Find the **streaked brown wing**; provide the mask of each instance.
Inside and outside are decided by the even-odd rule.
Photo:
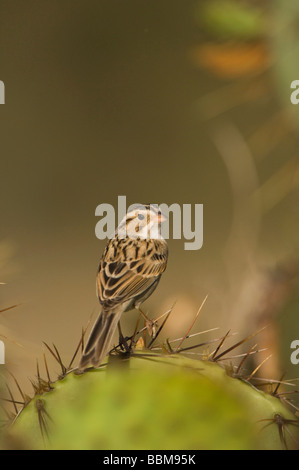
[[[97,286],[99,299],[101,303],[109,302],[117,304],[140,296],[149,289],[152,284],[159,278],[166,268],[168,254],[166,242],[158,240],[138,240],[124,239],[118,240],[112,239],[109,243],[105,251],[101,261],[97,278]]]

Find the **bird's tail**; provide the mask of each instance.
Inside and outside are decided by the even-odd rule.
[[[90,363],[94,366],[98,366],[102,361],[107,354],[110,346],[113,335],[117,327],[122,311],[118,312],[112,312],[102,311],[96,321],[94,325],[82,355],[79,366],[79,369],[83,369],[85,367]]]

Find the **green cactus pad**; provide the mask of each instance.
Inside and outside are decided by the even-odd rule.
[[[82,374],[69,373],[62,379],[52,384],[52,390],[35,396],[18,415],[8,431],[7,440],[12,448],[15,442],[26,448],[41,449],[157,449],[280,449],[286,445],[290,448],[294,447],[294,439],[298,427],[293,423],[294,417],[277,398],[260,391],[249,384],[227,375],[224,369],[212,362],[195,360],[178,355],[158,355],[148,351],[139,351],[129,358],[114,360],[98,369],[91,369]],[[281,426],[277,422],[289,423]]]

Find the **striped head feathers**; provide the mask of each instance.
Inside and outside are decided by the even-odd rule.
[[[157,205],[137,205],[131,210],[130,210],[122,220],[116,230],[116,236],[119,238],[125,238],[158,239],[162,239],[161,230],[161,225],[166,219]]]

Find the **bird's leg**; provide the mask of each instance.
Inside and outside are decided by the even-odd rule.
[[[121,348],[121,349],[125,351],[125,352],[129,352],[130,350],[130,348],[127,342],[127,337],[124,337],[122,333],[120,322],[118,322],[119,341]]]
[[[148,317],[139,307],[137,309],[143,317],[145,321],[145,325],[151,338],[154,338],[156,335],[157,322],[150,319]]]

